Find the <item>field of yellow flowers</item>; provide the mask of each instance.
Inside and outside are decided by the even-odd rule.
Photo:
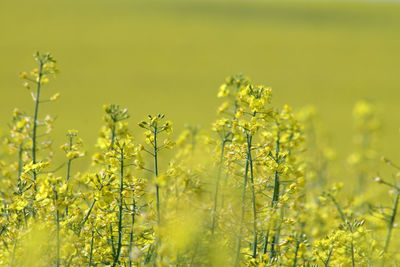
[[[104,105],[104,124],[100,131],[94,155],[87,155],[78,131],[72,129],[67,131],[65,145],[54,144],[49,136],[52,131],[55,118],[42,112],[47,102],[59,101],[59,92],[47,99],[41,96],[51,85],[50,81],[58,72],[56,61],[51,54],[35,53],[36,66],[31,72],[21,72],[20,77],[33,100],[32,106],[14,110],[9,125],[9,130],[2,137],[4,147],[0,159],[1,208],[0,227],[0,266],[399,266],[400,257],[396,250],[400,244],[396,227],[400,188],[398,181],[400,166],[383,156],[380,160],[388,166],[392,175],[379,176],[376,146],[380,121],[373,104],[365,101],[358,102],[354,108],[356,150],[348,159],[357,182],[332,183],[331,175],[334,152],[324,141],[315,109],[310,107],[295,111],[286,105],[281,107],[273,104],[271,88],[255,84],[246,76],[239,74],[227,78],[216,93],[222,104],[217,110],[216,119],[210,129],[188,124],[176,140],[170,138],[173,125],[164,114],[149,115],[136,125],[128,125],[129,111],[115,104]],[[84,157],[92,158],[90,165],[78,169],[75,164]],[[53,158],[63,152],[65,157],[61,164]],[[133,137],[138,133],[144,133],[143,143]]]

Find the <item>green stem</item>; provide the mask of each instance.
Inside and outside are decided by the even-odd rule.
[[[120,153],[120,189],[119,194],[120,192],[119,205],[118,228],[118,240],[116,253],[114,259],[113,265],[111,266],[115,267],[118,263],[122,246],[122,229],[123,209],[123,196],[124,184],[123,186],[124,180],[124,152],[123,148],[121,148]]]
[[[117,121],[113,119],[113,125],[111,127],[111,148],[110,146],[111,150],[114,146],[115,140],[115,130],[116,132],[115,124]]]
[[[269,228],[265,234],[264,239],[263,250],[263,254],[266,254],[267,252],[268,242],[270,229]]]
[[[60,265],[60,246],[61,248],[60,239],[60,216],[58,206],[58,195],[56,190],[54,186],[53,188],[55,196],[55,200],[54,203],[56,211],[56,240],[57,244],[56,249],[57,249],[56,256],[56,266],[59,267]]]
[[[215,225],[216,225],[217,209],[217,203],[218,199],[219,187],[220,180],[222,169],[223,159],[226,141],[226,139],[222,140],[220,156],[218,172],[217,174],[215,187],[214,198],[214,203],[212,212],[212,216],[211,231],[212,235],[214,235]]]
[[[276,170],[274,176],[274,185],[273,198],[271,204],[272,209],[276,209],[278,205],[279,201],[280,189],[280,183],[279,170]],[[280,162],[279,158],[280,150],[280,132],[278,129],[277,136],[275,152],[275,162],[278,166],[279,169]],[[275,257],[275,252],[276,238],[277,236],[275,235],[271,243],[271,247],[270,256],[271,258]]]
[[[355,261],[354,248],[354,244],[353,239],[352,237],[351,244],[351,255],[352,263],[352,267],[355,267]]]
[[[43,74],[43,63],[40,59],[39,66],[39,71],[37,85],[34,114],[33,123],[32,145],[32,158],[33,164],[37,163],[36,157],[37,149],[37,131],[38,121],[37,123],[38,117],[40,99],[41,81]],[[36,182],[37,177],[37,173],[36,170],[33,170],[34,186],[34,190],[37,191]]]
[[[253,241],[252,246],[253,252],[252,257],[256,259],[257,253],[257,221],[256,204],[255,187],[254,182],[254,178],[253,163],[251,151],[252,149],[252,137],[250,134],[247,139],[248,140],[248,144],[247,159],[249,163],[250,169],[250,176],[252,199],[253,219]]]
[[[397,188],[396,192],[394,204],[392,211],[392,214],[389,221],[388,227],[388,231],[385,243],[384,250],[385,254],[388,250],[390,241],[393,227],[397,212],[399,200],[400,194],[400,190],[398,189]]]
[[[87,221],[92,211],[97,200],[95,199],[94,199],[87,213],[81,223],[80,230],[81,231],[84,225]]]
[[[351,224],[347,221],[345,216],[339,204],[334,197],[335,196],[329,195],[337,209],[343,223],[347,225],[348,229],[352,234],[353,232],[353,230]],[[350,246],[351,251],[352,267],[356,266],[355,265],[354,245],[353,239],[354,238],[352,238]]]
[[[92,231],[91,243],[90,247],[89,262],[88,266],[91,267],[92,265],[93,252],[94,244],[94,231]]]
[[[112,255],[114,259],[116,255],[116,250],[114,242],[114,232],[113,227],[111,222],[109,228],[110,234],[110,242],[109,240],[111,247],[112,251]]]
[[[22,195],[22,180],[21,182],[22,166],[23,162],[22,161],[22,155],[23,151],[22,144],[20,144],[18,155],[18,172],[17,176],[18,188],[19,195]]]
[[[280,235],[281,231],[281,225],[280,223],[276,230],[275,235],[273,238],[273,241],[271,243],[271,257],[275,257],[276,255],[276,253],[275,246],[279,244]],[[280,222],[284,221],[283,220],[283,209],[281,206],[280,213]]]
[[[68,161],[67,168],[66,181],[68,182],[70,178],[70,174],[71,166],[72,159],[69,159]],[[70,136],[69,143],[69,151],[71,151],[73,146],[73,136]]]
[[[341,219],[343,222],[344,223],[346,224],[346,219],[344,214],[339,204],[336,200],[332,195],[329,195],[333,202],[339,214]]]
[[[274,187],[272,203],[272,207],[276,207],[279,201],[280,188],[279,171],[277,170],[275,171],[274,180]],[[278,131],[276,144],[275,155],[275,161],[278,165],[279,168],[280,161],[279,163],[280,144],[280,132]]]
[[[70,178],[70,174],[71,168],[72,159],[69,159],[67,164],[67,168],[66,181],[68,185],[68,183]],[[69,151],[73,150],[72,149],[72,146],[73,138],[74,137],[70,136],[69,145]],[[65,215],[68,216],[68,205],[66,205],[65,211]]]
[[[1,196],[3,204],[3,211],[4,209],[3,214],[5,218],[6,216],[7,220],[9,216],[8,215],[8,211],[9,213],[7,206],[7,204],[5,198],[4,192],[1,192]]]
[[[247,185],[249,168],[249,162],[250,161],[246,160],[245,170],[243,179],[242,196],[242,204],[241,215],[240,219],[239,230],[237,246],[236,250],[234,266],[239,266],[240,258],[240,252],[241,246],[243,225],[245,212],[246,189]]]
[[[293,262],[293,267],[296,267],[297,265],[297,260],[298,254],[300,243],[300,241],[297,241],[296,246],[295,254]]]
[[[136,203],[134,197],[134,189],[133,192],[133,203],[131,209],[132,214],[131,221],[130,237],[129,242],[129,267],[132,267],[132,261],[131,254],[133,250],[133,246],[134,230],[135,217],[136,207]]]
[[[154,172],[157,180],[158,174],[158,155],[157,136],[157,125],[155,125],[154,130]],[[160,201],[159,190],[159,186],[160,185],[156,184],[156,201],[157,219],[157,223],[160,224],[161,217],[160,210]]]
[[[334,247],[332,246],[330,250],[326,261],[324,262],[324,266],[327,267],[329,266],[330,261],[333,251]]]

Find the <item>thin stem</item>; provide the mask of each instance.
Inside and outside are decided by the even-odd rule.
[[[238,240],[237,245],[235,258],[234,267],[239,266],[240,256],[241,243],[242,239],[243,221],[244,223],[245,208],[246,188],[248,179],[249,165],[249,161],[246,160],[245,170],[243,179],[242,196],[242,205],[240,221],[239,228]]]
[[[157,124],[157,122],[153,128],[154,143],[153,141],[152,143],[153,147],[154,163],[154,172],[156,179],[157,180],[158,174],[159,174],[158,165],[158,155],[159,149],[157,141],[157,134],[159,133],[158,129]],[[156,185],[155,184],[156,190],[156,202],[157,222],[157,223],[159,227],[161,223],[160,202],[160,192],[159,187],[156,180]],[[157,257],[158,248],[160,245],[161,239],[159,235],[158,234],[155,242],[154,253],[154,254],[152,258],[156,262],[158,255]],[[156,263],[154,262],[154,267]]]
[[[355,260],[354,249],[354,245],[353,238],[352,236],[351,243],[351,255],[352,263],[352,267],[355,267]]]
[[[216,223],[217,211],[217,203],[218,199],[219,185],[222,169],[223,159],[226,142],[226,139],[224,139],[221,144],[221,150],[220,155],[219,166],[217,174],[215,187],[214,198],[214,203],[212,213],[212,215],[211,232],[213,236],[215,228]]]
[[[23,191],[21,178],[22,170],[22,163],[23,165],[22,159],[23,147],[22,142],[19,147],[18,156],[18,171],[17,176],[18,188],[18,192],[21,197],[22,193],[22,189]],[[24,219],[25,227],[27,227],[26,212],[26,208],[25,208],[22,210]]]
[[[112,251],[112,255],[114,259],[116,255],[116,251],[114,243],[114,235],[113,237],[114,232],[112,224],[112,222],[109,227],[110,235],[110,242],[109,240],[111,247]]]
[[[122,245],[122,229],[123,209],[123,196],[124,184],[123,186],[124,180],[124,152],[123,148],[121,148],[120,153],[120,189],[119,194],[120,192],[119,206],[118,227],[118,240],[116,253],[114,259],[113,265],[111,266],[115,267],[118,263]]]
[[[351,224],[347,221],[345,216],[339,204],[334,197],[335,196],[329,195],[331,198],[333,202],[337,209],[343,223],[347,225],[349,231],[352,233],[353,231]],[[352,237],[350,247],[351,251],[352,267],[356,266],[355,265],[354,245],[353,239]]]
[[[134,189],[133,191],[133,203],[131,209],[132,214],[131,217],[131,227],[130,231],[129,248],[129,267],[132,267],[132,255],[131,255],[133,250],[133,246],[134,230],[135,216],[136,208],[136,203],[134,197]]]
[[[36,144],[37,140],[37,136],[38,116],[40,99],[41,81],[43,74],[43,63],[40,59],[39,64],[39,71],[37,85],[34,114],[33,123],[32,145],[32,158],[33,164],[36,164],[37,159],[36,161],[37,146]],[[34,190],[37,191],[36,184],[37,174],[36,170],[33,170],[34,186]]]
[[[326,261],[324,262],[324,266],[327,267],[329,266],[330,261],[333,251],[334,247],[332,246],[330,250]]]
[[[67,164],[67,168],[66,181],[68,182],[70,178],[70,174],[71,166],[72,159],[69,159]],[[69,143],[69,151],[73,150],[72,149],[73,143],[73,138],[74,137],[70,136]]]
[[[7,206],[6,200],[5,199],[4,192],[1,192],[1,196],[3,204],[3,211],[4,209],[3,213],[4,215],[8,220],[8,211],[9,213]]]
[[[280,188],[279,171],[277,170],[275,171],[274,180],[274,187],[272,203],[272,207],[276,207],[279,201]],[[279,163],[280,144],[280,133],[278,130],[277,137],[275,152],[275,161],[278,165],[279,166],[280,161]]]
[[[70,178],[70,174],[71,168],[72,159],[69,159],[67,164],[67,168],[66,181],[68,185],[68,183]],[[70,136],[69,143],[69,151],[73,150],[72,149],[73,136]],[[65,211],[65,215],[68,216],[68,205],[66,205]]]
[[[279,242],[281,231],[281,225],[280,223],[276,230],[275,234],[271,243],[271,254],[274,254],[270,256],[276,256],[275,246],[279,244]],[[280,211],[280,222],[284,221],[283,220],[283,209],[281,206]]]
[[[97,200],[95,199],[94,199],[87,213],[81,223],[80,230],[81,231],[84,225],[87,221],[90,215]]]
[[[265,234],[264,239],[263,250],[263,254],[266,254],[267,252],[268,242],[270,229],[269,228]]]
[[[339,204],[333,196],[329,194],[329,195],[333,202],[340,216],[342,221],[344,222],[342,223],[346,223],[346,219],[344,214]]]
[[[397,212],[399,202],[400,194],[400,190],[396,190],[396,192],[394,204],[392,211],[392,214],[389,221],[388,227],[388,231],[385,243],[384,250],[385,254],[388,250],[390,241],[393,227]]]
[[[154,157],[154,172],[157,179],[158,176],[158,156],[157,137],[157,125],[155,125],[153,134],[154,134]],[[156,201],[157,219],[157,223],[160,224],[160,217],[161,219],[160,210],[160,201],[159,190],[159,186],[160,185],[156,184]]]
[[[94,231],[92,231],[91,243],[90,247],[89,262],[88,266],[91,267],[92,265],[93,250],[94,246]]]
[[[58,203],[58,195],[56,190],[54,186],[53,188],[55,196],[55,200],[54,203],[56,211],[56,240],[57,244],[56,249],[57,249],[56,256],[56,266],[59,267],[60,265],[60,245],[61,247],[60,240],[60,216],[57,201]]]
[[[274,187],[273,196],[271,204],[271,207],[275,209],[277,208],[279,202],[280,188],[280,182],[279,171],[275,169],[274,180]],[[278,166],[279,168],[280,160],[279,162],[280,146],[280,132],[278,129],[275,151],[275,162]],[[270,256],[271,258],[275,257],[275,252],[276,238],[277,236],[275,235],[271,244]]]
[[[23,151],[22,144],[20,144],[18,154],[18,172],[17,176],[18,188],[19,195],[22,195],[22,183],[21,179],[22,169],[22,155]]]
[[[116,121],[114,121],[114,123],[111,127],[111,150],[114,146],[115,140],[115,132],[116,130],[115,125]]]
[[[300,243],[300,242],[298,239],[296,245],[294,260],[293,261],[293,267],[296,267],[297,265],[297,260],[298,254]]]
[[[247,159],[249,161],[250,171],[250,179],[251,183],[252,199],[253,219],[253,242],[252,246],[253,248],[253,252],[252,257],[256,259],[257,251],[257,222],[256,203],[255,188],[254,181],[254,177],[253,164],[251,151],[252,149],[252,137],[250,134],[247,139],[248,140],[248,144]]]

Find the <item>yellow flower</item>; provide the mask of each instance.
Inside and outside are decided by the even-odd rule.
[[[226,84],[222,84],[220,88],[217,96],[218,98],[227,97],[229,95],[229,91]]]
[[[27,78],[28,74],[25,72],[21,72],[19,76],[19,77],[23,79]]]
[[[57,93],[52,96],[50,98],[51,101],[55,101],[59,99],[60,95],[60,93]]]
[[[19,199],[21,200],[18,200],[15,206],[16,210],[20,211],[24,209],[28,204],[28,201],[24,199]]]

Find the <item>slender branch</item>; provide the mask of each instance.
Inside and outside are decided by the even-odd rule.
[[[57,244],[56,249],[57,250],[56,255],[56,266],[59,267],[60,265],[60,249],[61,245],[60,240],[60,216],[58,206],[58,194],[56,189],[54,185],[53,187],[53,190],[55,195],[54,204],[54,206],[56,210],[56,240]]]
[[[240,255],[242,236],[243,226],[245,211],[246,188],[247,186],[249,167],[249,161],[246,160],[245,170],[243,179],[242,196],[241,201],[242,199],[242,204],[241,215],[239,225],[239,230],[237,246],[236,250],[234,266],[239,266],[240,259]]]
[[[274,186],[273,197],[271,203],[271,207],[275,209],[277,208],[279,202],[280,190],[280,183],[279,170],[277,169],[276,171],[275,169],[274,180]],[[279,159],[280,149],[280,132],[278,129],[275,151],[275,162],[278,166],[279,169],[280,161]],[[271,258],[275,257],[275,252],[276,238],[277,236],[275,235],[271,244],[270,256]],[[278,127],[279,129],[279,124]]]
[[[251,150],[252,146],[252,137],[250,134],[247,139],[248,139],[248,143],[247,160],[249,161],[250,171],[250,176],[252,199],[253,219],[253,242],[252,246],[253,248],[253,252],[252,257],[256,259],[257,253],[257,221],[256,204],[255,187],[254,182],[254,178],[253,163]]]
[[[119,205],[118,226],[118,240],[116,253],[114,259],[113,265],[111,266],[115,267],[118,263],[120,255],[122,244],[122,230],[123,210],[123,201],[124,181],[124,149],[120,147],[120,182],[119,201]]]
[[[68,183],[70,178],[70,174],[71,168],[72,159],[69,159],[67,164],[67,168],[66,181],[68,185]],[[70,136],[69,141],[69,151],[73,150],[72,149],[73,141],[73,136]],[[68,216],[68,205],[66,205],[65,211],[65,215]]]
[[[158,176],[158,156],[157,137],[157,125],[155,125],[153,135],[154,133],[154,172],[157,179]],[[160,224],[160,217],[161,219],[160,210],[160,203],[159,186],[160,185],[156,184],[156,201],[157,219],[157,223]]]
[[[90,247],[89,262],[88,266],[91,267],[92,265],[93,250],[94,246],[94,231],[92,231],[92,234]]]
[[[43,74],[43,61],[39,59],[39,71],[37,85],[36,95],[35,102],[35,106],[33,122],[32,144],[32,158],[33,164],[37,164],[36,159],[37,147],[36,143],[37,141],[36,136],[37,138],[38,117],[40,98],[41,82]],[[35,191],[37,191],[36,182],[37,177],[37,173],[36,170],[33,170],[34,188]]]
[[[399,202],[400,194],[400,190],[397,189],[396,192],[395,199],[393,207],[391,216],[389,222],[388,227],[388,231],[385,243],[384,250],[385,254],[388,250],[390,241],[393,227],[397,212]]]
[[[80,227],[80,231],[81,231],[84,225],[87,221],[92,211],[94,206],[97,201],[98,200],[94,199],[87,213],[81,223]]]
[[[293,262],[293,267],[296,267],[297,265],[297,260],[298,254],[300,243],[299,239],[298,241],[297,239],[296,245],[295,254]]]
[[[329,266],[330,261],[333,251],[334,247],[332,246],[330,250],[326,261],[324,262],[324,266],[327,267]]]
[[[223,159],[226,142],[226,139],[223,139],[221,145],[221,150],[220,155],[219,166],[216,179],[214,195],[214,203],[212,211],[212,215],[211,232],[213,236],[215,228],[216,223],[217,211],[217,203],[218,199],[219,185],[222,169]]]
[[[132,255],[131,255],[133,251],[133,247],[134,229],[135,217],[136,207],[136,203],[134,193],[135,195],[134,189],[132,193],[133,195],[133,203],[131,207],[131,225],[129,243],[129,267],[132,267]]]

